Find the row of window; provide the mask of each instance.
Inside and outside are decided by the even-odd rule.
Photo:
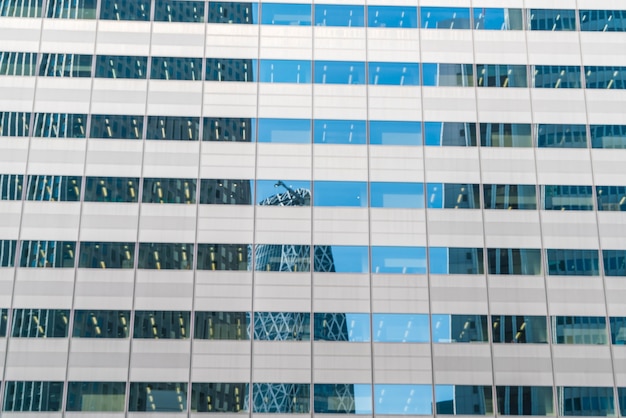
[[[454,146],[471,147],[479,145],[487,147],[588,148],[589,142],[593,148],[626,149],[626,125],[589,125],[589,135],[585,124],[540,124],[506,123],[385,121],[310,119],[185,117],[173,116],[112,115],[54,113],[0,112],[0,137],[21,137],[72,138],[134,139],[195,141],[286,143],[301,143],[359,145]]]
[[[303,413],[409,415],[494,415],[494,401],[499,415],[555,415],[553,386],[496,386],[494,392],[491,386],[408,384],[353,384],[253,383],[193,383],[191,385],[190,412],[217,412],[248,413],[251,407],[253,413]],[[38,381],[7,381],[5,385],[3,411],[61,411],[65,388],[67,395],[65,411],[124,412],[127,406],[129,412],[187,412],[188,382],[130,382],[126,404],[126,382],[68,382],[64,389],[64,382]],[[560,416],[614,416],[616,405],[613,387],[559,387],[555,391]],[[626,388],[617,388],[622,414],[626,413]]]
[[[313,323],[309,312],[230,312],[194,312],[193,338],[204,340],[242,340],[275,341],[309,341],[313,335],[313,341],[420,343],[468,343],[489,341],[489,328],[493,343],[524,343],[541,344],[548,343],[548,329],[553,344],[609,344],[622,345],[626,345],[626,317],[609,317],[609,329],[605,317],[552,316],[549,322],[545,316],[511,315],[488,315],[440,314],[423,314],[361,313],[313,313]],[[59,309],[13,309],[10,336],[17,338],[67,338],[69,331],[70,311]],[[123,339],[130,337],[131,315],[130,310],[74,310],[72,338],[102,338]],[[132,337],[142,339],[187,339],[192,337],[190,326],[191,313],[187,311],[135,311]],[[0,336],[6,336],[8,310],[3,308],[0,312]]]
[[[225,82],[237,82],[342,84],[452,86],[502,87],[572,88],[615,89],[626,89],[626,67],[614,66],[583,66],[551,65],[530,65],[484,64],[425,63],[341,61],[284,60],[232,58],[210,58],[150,57],[150,71],[148,71],[148,57],[96,55],[94,68],[92,55],[44,53],[40,55],[28,52],[0,52],[0,75],[15,76],[88,77],[105,78],[120,78],[147,79],[166,80],[201,80]]]
[[[0,4],[0,16],[21,17],[42,17],[68,19],[95,19],[99,9],[99,18],[105,20],[118,20],[172,22],[194,22],[312,26],[417,28],[434,29],[520,30],[572,31],[578,28],[583,31],[626,31],[626,10],[573,10],[500,8],[385,6],[342,5],[324,4],[295,4],[217,1],[206,1],[146,0],[102,1],[98,4],[97,0],[75,0],[70,2],[59,0],[21,0],[3,0]]]
[[[317,272],[399,274],[475,274],[485,274],[484,248],[434,247],[426,247],[314,245],[260,244],[198,244],[196,253],[193,244],[167,243],[99,242],[80,242],[80,254],[77,268],[96,269],[133,269],[136,264],[138,269],[178,270],[249,271],[290,272]],[[12,267],[16,265],[25,268],[75,268],[77,243],[72,241],[21,241],[21,251],[18,257],[17,240],[0,240],[0,267]],[[541,249],[487,248],[486,253],[487,274],[496,275],[539,275],[543,273]],[[547,249],[545,253],[548,276],[599,276],[599,250]],[[604,276],[626,276],[626,250],[602,250]]]

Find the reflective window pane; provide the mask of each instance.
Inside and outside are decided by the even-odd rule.
[[[86,130],[86,122],[87,118],[86,114],[45,113],[34,113],[34,137],[61,138],[85,138]]]
[[[250,312],[201,312],[195,311],[194,338],[198,339],[213,340],[250,340]]]
[[[158,203],[162,204],[166,203],[179,204],[191,204],[195,203],[196,185],[196,179],[181,179],[159,178],[144,178],[143,183],[143,193],[142,202],[147,203]]]
[[[20,267],[41,268],[73,268],[75,255],[76,243],[67,241],[22,241],[21,246],[21,252]]]
[[[417,28],[417,8],[408,6],[368,6],[368,26],[371,27],[408,28]]]
[[[559,414],[565,416],[615,416],[615,403],[613,387],[557,387],[557,401],[559,405]]]
[[[553,31],[576,31],[576,25],[575,10],[538,9],[530,9],[526,12],[529,14],[529,26],[530,30]]]
[[[492,392],[491,386],[442,385],[435,385],[435,396],[437,408],[437,414],[444,415],[491,415],[494,413]]]
[[[299,312],[254,312],[254,340],[280,341],[310,341],[310,314]]]
[[[204,118],[203,125],[203,141],[221,141],[244,142],[254,142],[256,127],[254,119],[248,118],[212,118]]]
[[[421,23],[421,28],[430,29],[471,29],[469,8],[437,7],[420,7]]]
[[[0,338],[5,337],[7,336],[8,322],[8,309],[4,308],[0,310]]]
[[[429,319],[427,314],[403,314],[381,313],[374,313],[372,316],[373,342],[415,343],[426,343],[430,341],[429,328]]]
[[[89,202],[137,202],[138,198],[139,182],[139,178],[113,177],[87,177],[85,188],[84,201]]]
[[[68,336],[69,310],[45,309],[14,309],[13,313],[11,331],[11,336],[19,338],[64,338]]]
[[[208,23],[239,24],[254,24],[258,23],[258,3],[234,1],[209,1],[208,8]]]
[[[579,10],[580,18],[581,31],[610,32],[622,32],[626,31],[626,10]]]
[[[135,243],[111,242],[80,242],[80,249],[79,268],[88,268],[92,269],[96,268],[105,269],[132,269],[134,265],[134,259]]]
[[[142,135],[143,124],[144,120],[143,116],[111,115],[92,115],[91,120],[90,137],[95,138],[118,139],[140,139]]]
[[[38,176],[30,175],[28,181],[28,187],[27,200],[44,201],[80,201],[80,196],[81,178],[74,176]]]
[[[504,88],[511,87],[528,87],[527,72],[527,67],[524,65],[506,65],[484,64],[479,64],[477,67],[477,83],[478,87],[500,87]]]
[[[523,13],[522,9],[498,8],[477,8],[479,7],[473,9],[474,25],[474,29],[483,30],[522,30],[524,26],[523,23]]]
[[[3,411],[20,412],[44,412],[61,411],[63,395],[63,382],[22,381],[7,381],[5,384]]]
[[[551,321],[552,339],[553,343],[560,344],[607,344],[607,326],[605,317],[562,316],[552,316]]]
[[[403,183],[381,182],[370,182],[370,206],[381,208],[424,208],[424,188],[422,183]]]
[[[369,145],[422,145],[422,131],[420,122],[398,121],[369,121]]]
[[[488,327],[486,315],[462,315],[432,314],[432,326],[433,342],[438,343],[482,342],[488,342]]]
[[[501,248],[490,248],[487,250],[488,258],[488,274],[528,275],[540,275],[542,270],[541,253],[541,249],[523,249]]]
[[[261,244],[255,247],[255,271],[278,272],[310,272],[310,245],[267,244]]]
[[[484,274],[483,253],[483,248],[459,248],[437,247],[429,247],[430,271],[431,274]]]
[[[9,0],[0,2],[0,17],[41,17],[43,0]]]
[[[185,339],[189,338],[189,334],[190,313],[187,311],[136,311],[135,313],[133,337],[145,339]]]
[[[311,61],[303,60],[269,60],[265,59],[260,61],[260,66],[259,81],[266,83],[287,83],[306,84],[311,83]]]
[[[543,203],[542,209],[547,210],[574,210],[591,211],[594,207],[593,203],[592,186],[573,186],[569,185],[565,186],[557,185],[541,185],[541,191]]]
[[[419,72],[419,64],[415,63],[399,63],[377,62],[369,62],[368,65],[368,84],[373,85],[406,85],[415,86],[420,85]]]
[[[626,250],[603,250],[604,272],[605,276],[626,276]]]
[[[92,55],[64,54],[53,54],[43,53],[39,70],[39,76],[58,77],[90,77],[91,73]]]
[[[152,57],[150,79],[171,80],[202,80],[202,62],[201,58],[162,57]]]
[[[535,127],[537,136],[537,146],[540,148],[587,148],[587,140],[586,125],[569,125],[547,124],[540,124]]]
[[[29,136],[30,112],[0,112],[0,137],[6,137],[10,136],[15,137],[20,137]]]
[[[477,142],[476,137],[476,123],[448,122],[424,122],[425,138],[425,144],[428,146],[461,146],[465,147],[472,146],[476,146]]]
[[[315,26],[330,26],[353,27],[364,27],[364,6],[354,5],[340,5],[316,4],[314,9],[315,21]]]
[[[63,0],[48,0],[47,9],[47,18],[79,19],[96,19],[96,6],[97,0],[73,0],[69,1]]]
[[[206,63],[206,81],[232,82],[250,82],[257,81],[257,60],[240,58],[207,58]]]
[[[136,382],[130,382],[130,389],[128,411],[133,412],[186,412],[187,406],[187,383],[168,383],[160,382],[156,383]]]
[[[584,276],[595,276],[599,275],[598,258],[598,251],[596,250],[551,249],[546,250],[548,266],[548,275],[555,275]]]
[[[314,142],[321,144],[366,144],[366,122],[353,120],[324,120],[316,119],[314,122]]]
[[[332,246],[316,245],[314,248],[314,272],[321,272],[352,273],[367,273],[369,270],[368,246],[340,246],[336,245]]]
[[[193,244],[163,243],[139,243],[139,253],[138,268],[142,269],[171,270],[191,270],[193,265]]]
[[[626,211],[626,186],[596,186],[596,190],[598,210],[603,211]]]
[[[252,195],[254,191],[254,183],[252,180],[236,179],[202,179],[200,187],[200,204],[207,204],[234,205],[248,205],[252,204]]]
[[[147,75],[147,57],[129,56],[106,56],[98,55],[96,58],[96,63],[95,78],[110,78],[114,79],[118,78],[127,79],[146,79]]]
[[[485,209],[500,209],[509,210],[513,209],[520,210],[533,210],[537,208],[536,189],[535,185],[511,185],[483,184]]]
[[[314,337],[315,341],[334,341],[357,342],[365,342],[370,341],[370,315],[366,313],[314,313]]]
[[[422,63],[423,79],[423,86],[452,86],[463,87],[474,86],[473,68],[473,64],[460,64],[438,63]]]
[[[315,77],[314,82],[317,84],[365,84],[365,62],[329,61],[314,61],[314,71]]]
[[[371,246],[372,265],[371,272],[383,274],[426,274],[426,249],[423,247],[410,247],[378,246]]]
[[[128,338],[129,334],[130,318],[130,311],[116,310],[76,310],[74,313],[74,324],[72,337],[77,338]]]
[[[626,89],[626,67],[609,66],[585,66],[584,70],[586,82],[586,88],[601,89]]]
[[[531,126],[530,124],[514,124],[492,123],[481,123],[480,126],[481,146],[490,147],[532,147],[533,143],[532,139]]]
[[[358,207],[367,207],[368,203],[367,194],[367,184],[366,182],[314,181],[314,206],[335,206]]]
[[[626,345],[626,317],[609,317],[610,322],[611,342],[612,344],[621,345]]]
[[[258,142],[287,143],[311,143],[311,123],[310,119],[258,119]]]
[[[492,323],[493,343],[548,343],[547,334],[547,321],[545,316],[512,316],[500,315],[498,316],[492,315],[491,319]]]
[[[23,182],[23,175],[9,174],[0,174],[0,200],[22,200]]]
[[[532,386],[497,386],[496,389],[498,410],[498,414],[503,415],[521,415],[534,416],[555,415],[552,387]]]
[[[326,414],[372,414],[372,390],[371,385],[363,384],[314,384],[314,412]]]
[[[292,4],[270,3],[262,3],[261,10],[261,14],[262,18],[261,23],[271,25],[284,25],[307,26],[311,25],[311,4]]]
[[[204,22],[204,13],[205,1],[199,1],[161,0],[157,0],[155,4],[155,13],[154,20],[164,22]]]
[[[470,209],[480,209],[479,188],[479,184],[467,184],[427,183],[427,208],[434,208]]]
[[[15,263],[16,254],[16,250],[17,240],[0,240],[0,267],[14,267]]]
[[[250,264],[251,260],[251,246],[247,244],[198,244],[197,267],[198,270],[229,271],[246,271],[251,270]]]
[[[626,125],[590,125],[591,133],[592,147],[595,148],[618,149],[626,149]]]
[[[122,412],[125,410],[125,397],[126,382],[68,382],[68,389],[66,411]]]
[[[561,66],[535,65],[530,67],[533,80],[532,86],[536,88],[581,88],[581,71],[579,66]]]
[[[428,415],[432,414],[432,385],[389,384],[374,384],[375,413],[381,415],[385,414],[392,415]]]
[[[310,384],[271,383],[253,383],[253,413],[309,413],[310,407]]]
[[[34,76],[36,73],[37,57],[37,53],[19,52],[0,52],[0,76]],[[2,7],[0,4],[0,11]]]
[[[275,180],[258,180],[256,183],[256,200],[259,205],[268,206],[310,206],[311,202],[311,184],[309,181]]]
[[[192,383],[191,412],[235,412],[237,413],[248,412],[249,404],[249,383],[229,383]]]
[[[120,20],[143,21],[148,21],[150,18],[150,0],[111,0],[109,1],[101,1],[100,19],[107,20]]]

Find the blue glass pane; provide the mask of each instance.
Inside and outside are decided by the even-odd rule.
[[[544,316],[516,316],[500,315],[498,316],[492,316],[492,334],[494,343],[526,343],[541,344],[548,343],[547,330],[547,318]]]
[[[411,385],[389,384],[378,384],[374,386],[375,414],[412,415],[428,415],[432,413],[432,389],[431,385]]]
[[[585,125],[575,124],[541,124],[536,125],[537,145],[540,148],[587,148],[587,133]]]
[[[604,267],[604,271],[606,276],[626,276],[626,250],[603,250]]]
[[[315,6],[314,13],[316,26],[330,26],[353,27],[364,27],[364,6],[354,5],[334,5],[320,4]]]
[[[369,121],[369,143],[373,145],[422,145],[421,122],[387,121]]]
[[[254,312],[254,340],[279,341],[310,341],[310,313],[298,312]]]
[[[544,210],[557,210],[561,211],[568,210],[577,210],[590,211],[594,209],[592,191],[592,186],[575,186],[569,185],[565,186],[555,185],[542,185],[543,207]]]
[[[427,183],[427,208],[434,208],[469,209],[480,209],[479,192],[479,184],[467,184]]]
[[[473,8],[474,24],[474,28],[480,30],[523,30],[523,18],[521,9],[484,8]]]
[[[401,247],[371,246],[372,256],[372,273],[391,274],[426,274],[426,249],[423,247]]]
[[[477,142],[476,135],[476,123],[452,122],[425,122],[424,126],[425,136],[425,144],[428,146],[476,146]]]
[[[366,122],[357,120],[314,120],[314,143],[339,144],[366,144]]]
[[[414,343],[424,343],[429,342],[430,338],[429,331],[429,319],[427,314],[407,314],[375,313],[373,316],[373,337],[375,342],[391,342]]]
[[[626,67],[610,66],[585,66],[584,73],[585,71],[586,85],[587,88],[602,89],[626,89]]]
[[[314,82],[318,84],[365,84],[365,63],[363,62],[326,61],[315,61],[314,72],[315,70],[315,78]]]
[[[308,414],[310,409],[310,384],[276,383],[253,383],[253,400],[252,405],[254,413],[279,414],[283,414],[287,413],[292,414]]]
[[[626,345],[626,317],[610,317],[610,324],[611,340],[612,344],[621,345]]]
[[[615,416],[615,402],[614,398],[613,387],[557,387],[557,402],[559,406],[559,414],[566,416]]]
[[[527,12],[530,14],[529,25],[531,30],[552,31],[576,31],[576,25],[575,10],[538,9],[531,9]]]
[[[234,24],[258,24],[258,3],[254,2],[226,1],[210,1],[208,7],[208,22],[211,23]]]
[[[260,60],[260,74],[259,81],[269,83],[290,83],[305,84],[311,82],[311,62],[304,60]]]
[[[357,342],[365,342],[370,341],[370,315],[365,313],[314,313],[314,339],[317,341],[334,341]]]
[[[311,143],[311,121],[308,119],[258,119],[258,142],[294,143]]]
[[[469,8],[434,7],[420,7],[421,23],[421,28],[436,29],[471,29]]]
[[[364,246],[328,246],[316,245],[314,259],[315,264],[314,268],[314,272],[358,273],[367,273],[369,269],[368,247]]]
[[[311,185],[311,181],[285,180],[259,180],[256,182],[257,192],[257,202],[259,205],[278,206],[310,206]]]
[[[400,208],[424,208],[424,189],[422,183],[403,183],[381,182],[370,182],[371,199],[370,203],[371,207]]]
[[[448,385],[436,385],[435,390],[437,414],[444,415],[492,415],[494,411],[493,408],[493,399],[491,386]]]
[[[365,384],[314,384],[314,412],[324,414],[372,414],[372,390],[371,385]]]
[[[432,326],[433,342],[438,343],[471,342],[488,342],[488,324],[486,315],[462,315],[432,314]]]
[[[261,23],[271,25],[286,25],[307,26],[311,25],[311,4],[291,4],[269,3],[262,3],[261,8]]]
[[[257,71],[258,71],[256,59],[235,58],[206,58],[206,64],[205,79],[208,81],[233,82],[253,82],[258,80]]]
[[[371,27],[407,28],[417,28],[417,8],[408,6],[368,6],[368,26]]]
[[[612,32],[622,32],[626,31],[626,10],[579,10],[580,16],[581,31]],[[626,408],[625,404],[622,408]]]
[[[338,206],[361,207],[367,207],[368,203],[367,194],[367,182],[333,181],[314,181],[314,206]]]
[[[460,248],[438,247],[430,247],[429,252],[430,274],[484,274],[483,248]]]
[[[416,86],[420,84],[419,77],[419,64],[415,63],[395,63],[373,62],[369,62],[369,79],[368,83],[372,85],[411,85]]]
[[[593,148],[620,149],[626,149],[626,125],[591,125],[590,128]]]
[[[581,88],[581,70],[579,66],[568,66],[532,65],[533,87],[538,88]]]
[[[474,85],[473,70],[473,64],[467,64],[433,63],[422,63],[423,79],[423,86],[450,86],[465,87]]]
[[[599,275],[599,257],[598,250],[553,249],[546,249],[548,266],[548,275],[595,276]]]
[[[497,395],[498,413],[501,415],[554,415],[554,409],[553,392],[552,387],[530,386],[497,386],[496,391]]]

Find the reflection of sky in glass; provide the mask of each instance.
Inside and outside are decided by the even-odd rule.
[[[429,319],[427,314],[384,314],[373,314],[373,338],[375,342],[402,342],[417,343],[429,341]]]
[[[520,9],[485,8],[473,8],[474,26],[476,29],[489,30],[521,30],[522,15]]]
[[[372,273],[378,273],[401,274],[426,274],[426,251],[424,247],[394,247],[372,246]]]
[[[364,6],[352,5],[323,5],[315,5],[315,26],[332,26],[355,27],[364,27]]]
[[[381,182],[370,182],[371,196],[371,207],[400,208],[424,208],[423,183],[403,183]]]
[[[315,61],[315,83],[322,84],[365,84],[365,63],[363,62],[326,61]]]
[[[424,86],[438,86],[438,63],[422,63],[423,83]]]
[[[421,19],[421,27],[431,29],[435,28],[444,29],[468,29],[470,18],[469,8],[434,7],[423,7],[420,9]]]
[[[429,252],[429,257],[430,273],[435,274],[449,274],[449,253],[447,247],[430,247]]]
[[[370,144],[377,145],[421,145],[421,122],[390,121],[369,121],[370,131]]]
[[[363,342],[370,341],[370,314],[345,314],[348,330],[348,340],[351,341]]]
[[[262,3],[262,24],[283,25],[311,26],[311,4],[291,4],[269,3]]]
[[[339,144],[366,144],[366,125],[365,121],[351,120],[314,120],[314,143]]]
[[[432,314],[432,325],[433,343],[441,342],[446,343],[452,341],[451,332],[451,315],[438,314]]]
[[[267,60],[265,59],[260,61],[260,74],[259,81],[267,83],[311,83],[311,61],[305,60]]]
[[[441,145],[442,135],[442,130],[443,122],[425,122],[424,126],[425,138],[425,144],[429,146],[437,146]]]
[[[432,390],[430,385],[410,385],[388,384],[377,384],[374,388],[374,401],[376,414],[413,415],[427,415],[432,413]]]
[[[314,181],[314,206],[335,206],[358,207],[367,207],[368,203],[367,194],[367,182]]]
[[[355,403],[355,414],[372,414],[372,398],[371,385],[363,384],[353,384],[354,389]]]
[[[411,85],[415,86],[419,85],[419,64],[415,63],[397,63],[369,62],[369,79],[368,83],[374,85]]]
[[[311,139],[311,121],[308,119],[258,119],[258,138],[259,142],[298,143],[310,143]]]
[[[370,341],[370,315],[366,313],[315,313],[315,325],[314,336],[316,341],[338,341],[361,342],[366,342]]]
[[[417,28],[417,7],[382,6],[368,6],[368,27],[413,28]]]
[[[332,245],[332,254],[336,273],[366,273],[369,271],[368,252],[368,248],[365,246],[338,246]]]
[[[258,180],[256,183],[257,197],[256,201],[258,203],[270,197],[287,192],[287,190],[282,185],[277,185],[279,180]],[[302,188],[310,190],[311,185],[309,181],[304,181],[282,180],[287,186],[293,190],[298,190],[296,189]]]
[[[443,208],[443,183],[427,183],[427,208]]]

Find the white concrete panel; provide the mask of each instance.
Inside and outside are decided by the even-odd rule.
[[[525,5],[527,8],[548,9],[558,9],[556,10],[565,9],[576,9],[576,4],[575,0],[525,0]]]
[[[424,156],[427,182],[460,183],[480,183],[480,169],[478,154],[478,149],[475,147],[429,147],[424,147]]]
[[[531,123],[531,110],[530,93],[529,89],[521,88],[478,88],[476,94],[477,94],[478,118],[480,122],[505,123]]]
[[[367,116],[366,99],[367,93],[367,87],[363,85],[314,84],[313,93],[313,117],[316,119],[335,119],[339,118],[349,120],[364,120]]]
[[[190,355],[190,341],[186,340],[164,340],[134,339],[133,341],[130,365],[130,381],[141,382],[185,382],[189,379]]]
[[[183,116],[200,116],[202,100],[202,81],[198,80],[194,81],[186,80],[150,80],[149,85],[147,108],[147,114],[152,115]]]
[[[613,379],[611,359],[608,346],[562,345],[555,345],[553,348],[554,379],[557,386],[613,386]]]
[[[428,314],[429,309],[428,298],[428,284],[425,276],[409,275],[387,275],[377,274],[372,276],[372,311],[379,313],[415,313]]]
[[[626,114],[626,104],[622,91],[597,89],[587,89],[585,92],[589,124],[624,124],[624,114]]]
[[[67,360],[68,342],[68,338],[13,338],[9,340],[7,357],[4,378],[8,381],[14,380],[21,381],[63,381],[65,378],[65,373]]]
[[[194,340],[191,373],[191,381],[196,382],[206,381],[206,376],[211,376],[211,380],[218,382],[248,382],[250,379],[250,364],[251,348],[250,341],[212,341]]]
[[[479,210],[459,209],[432,209],[427,211],[429,245],[435,247],[440,246],[470,248],[479,248],[483,247],[483,228],[482,215]]]
[[[493,349],[493,363],[495,384],[499,386],[553,386],[552,365],[550,353],[550,347],[546,344],[494,344]]]
[[[426,246],[426,228],[425,211],[422,209],[398,209],[370,208],[371,245],[402,246]]]
[[[225,83],[221,82],[204,82],[203,113],[205,117],[221,117],[256,118],[257,93],[258,83],[234,82]]]
[[[9,76],[0,76],[0,87],[2,94],[0,97],[0,108],[4,111],[12,111],[31,112],[33,107],[33,102],[35,95],[35,77]]]
[[[39,77],[37,83],[37,88],[34,108],[35,112],[78,113],[86,113],[89,106],[91,91],[91,80],[87,78],[53,77]]]
[[[313,177],[317,180],[335,180],[340,179],[346,181],[367,181],[368,177],[367,171],[368,167],[367,161],[368,153],[367,146],[363,145],[323,144],[313,144]]]
[[[367,40],[367,50],[368,60],[372,62],[382,61],[395,62],[420,62],[420,57],[419,30],[406,28],[399,29],[379,28],[366,28]],[[390,5],[387,1],[383,5]]]
[[[150,48],[150,22],[132,21],[98,20],[98,28],[96,54],[101,55],[142,56],[148,56]]]
[[[519,64],[523,65],[527,64],[525,31],[520,30],[495,32],[490,30],[477,30],[473,32],[474,44],[475,60],[477,64]],[[498,1],[499,5],[493,5],[490,7],[503,8],[502,3]],[[514,7],[516,6],[510,5],[508,1],[506,7]],[[474,8],[480,8],[479,5],[473,4]]]
[[[344,383],[348,378],[351,383],[360,384],[369,384],[372,380],[371,361],[370,343],[365,343],[351,342],[347,343],[318,341],[313,343],[313,382],[338,383]]]
[[[577,249],[598,249],[598,235],[594,211],[542,211],[541,216],[544,247],[558,249],[562,248]]]
[[[598,230],[599,232],[601,245],[603,249],[622,249],[626,248],[626,214],[623,212],[598,212]]]
[[[45,240],[76,241],[78,234],[80,207],[80,202],[47,202],[25,201],[23,210],[21,239],[28,240]]]
[[[26,170],[26,164],[28,157],[28,138],[15,138],[5,137],[0,139],[0,165],[2,166],[3,174],[23,174]]]
[[[152,26],[151,45],[151,55],[163,57],[203,57],[204,49],[204,41],[205,25],[199,24],[192,24],[180,22],[153,22]]]
[[[310,207],[287,207],[265,206],[258,206],[256,209],[256,244],[290,244],[310,245],[311,241],[311,228],[312,224]]]
[[[526,31],[527,39],[528,57],[530,64],[549,65],[557,63],[560,65],[581,65],[580,49],[578,39],[578,33],[575,31]],[[567,8],[564,4],[558,8]],[[550,8],[543,5],[539,8]]]
[[[626,65],[626,51],[619,46],[623,44],[623,34],[616,32],[580,32],[580,46],[582,54],[582,61],[583,65],[607,66],[622,66]],[[588,8],[594,10],[603,9],[597,3]],[[615,10],[623,10],[623,3],[619,5],[615,5]],[[581,10],[586,8],[582,6],[579,6]]]
[[[252,310],[252,272],[244,271],[197,271],[195,281],[195,309],[198,311],[238,311],[247,312]]]
[[[68,379],[71,381],[126,381],[128,375],[130,339],[90,339],[72,338],[70,346],[70,351],[68,369]]]
[[[197,230],[197,238],[198,242],[212,243],[222,243],[247,244],[253,242],[253,218],[254,208],[251,206],[235,205],[200,205],[198,211]]]
[[[368,245],[368,208],[320,207],[316,207],[313,211],[313,243],[317,245]]]
[[[551,315],[596,316],[600,316],[604,317],[606,314],[603,285],[601,277],[559,276],[548,276],[546,280],[549,309]]]
[[[3,18],[0,28],[0,39],[2,42],[4,51],[27,52],[37,52],[39,49],[39,44],[43,19],[27,18]]]
[[[256,175],[257,179],[286,180],[311,180],[312,148],[310,144],[295,144],[259,143],[257,146],[257,171]],[[257,201],[261,200],[261,196]]]
[[[252,382],[278,382],[301,383],[309,383],[311,379],[311,344],[307,341],[255,341],[253,347],[253,352],[252,363],[253,367]]]
[[[370,299],[369,278],[367,274],[324,273],[315,273],[313,276],[314,296],[313,303],[313,311],[318,312],[338,312],[367,313],[370,309]]]
[[[423,112],[425,121],[433,121],[472,122],[477,120],[475,90],[476,89],[468,87],[441,87],[425,86],[422,88],[423,94]]]
[[[28,170],[28,174],[43,175],[74,175],[79,176],[83,174],[86,145],[85,139],[62,139],[40,138],[33,138],[31,141],[31,146],[29,154]]]
[[[134,270],[130,269],[121,270],[119,269],[82,269],[78,268],[76,276],[76,281],[74,293],[74,309],[103,309],[101,310],[113,309],[128,310],[132,309],[134,282]]]
[[[80,236],[81,241],[90,241],[94,242],[101,241],[134,242],[137,238],[138,216],[139,205],[135,203],[113,203],[83,202]]]
[[[486,210],[484,213],[485,243],[488,248],[541,248],[541,232],[538,212],[534,210]]]
[[[260,59],[280,59],[303,60],[312,60],[312,27],[302,26],[260,25]]]
[[[420,87],[416,86],[398,86],[376,85],[369,85],[368,90],[369,120],[390,120],[419,121],[421,117]]]
[[[450,63],[457,64],[474,62],[473,54],[472,35],[472,31],[468,30],[444,30],[420,29],[421,43],[421,62],[428,63]]]
[[[155,140],[153,141],[146,141],[144,151],[144,158],[143,163],[144,167],[143,176],[148,178],[152,177],[157,178],[187,178],[196,179],[198,175],[199,153],[200,146],[198,141],[167,141]]]
[[[371,38],[366,42],[365,35],[367,29],[360,27],[335,27],[315,26],[313,29],[313,48],[314,46],[313,59],[318,60],[351,61],[366,61],[366,43],[372,42]],[[371,56],[370,60],[375,61]]]
[[[432,384],[432,372],[430,344],[422,344],[374,343],[373,347],[374,381],[378,384]]]
[[[104,139],[89,139],[87,149],[85,172],[86,176],[97,176],[108,177],[113,175],[121,177],[141,177],[143,155],[142,154],[144,145],[143,141]]]
[[[278,84],[270,83],[259,83],[258,114],[259,118],[279,118],[310,119],[312,114],[312,84],[298,84],[282,83]]]
[[[64,53],[85,54],[92,55],[94,51],[94,47],[97,23],[96,19],[43,19],[43,31],[41,39],[41,51],[45,53]]]
[[[431,275],[430,286],[431,309],[433,314],[485,314],[488,312],[486,283],[484,275]]]
[[[255,273],[254,292],[254,308],[256,311],[279,312],[304,311],[310,311],[311,307],[311,276],[309,272],[296,273],[286,272],[271,272],[259,271]]]
[[[200,177],[207,179],[251,179],[255,178],[255,143],[229,142],[202,142],[201,149],[202,154],[201,161]],[[291,151],[295,149],[289,146],[279,148]],[[277,150],[273,146],[273,151],[275,154]],[[264,147],[260,147],[262,152]]]
[[[135,309],[140,310],[179,310],[188,311],[191,307],[193,288],[193,272],[189,271],[165,270],[147,270],[139,269],[136,273],[135,296]]]
[[[623,5],[622,0],[578,0],[576,4],[577,4],[579,9],[598,9],[615,10],[619,10]]]
[[[615,382],[618,387],[622,387],[626,386],[626,347],[620,346],[613,346],[613,365],[615,372]]]
[[[533,120],[535,123],[578,124],[585,123],[586,119],[586,113],[584,96],[585,92],[581,89],[561,89],[535,88],[531,90],[531,97],[533,113]]]
[[[0,213],[3,213],[0,217],[0,235],[5,239],[17,239],[19,236],[20,222],[22,206],[22,201],[0,201]]]
[[[505,315],[547,315],[546,294],[543,276],[537,276],[495,275],[490,275],[488,279],[488,286],[490,311],[492,314]]]
[[[130,115],[143,115],[146,109],[147,91],[147,80],[125,79],[112,79],[94,78],[93,83],[91,110],[92,114],[108,114],[115,115],[119,114]]]
[[[608,149],[592,149],[591,153],[594,181],[596,185],[607,186],[624,186],[624,174],[623,163],[626,159],[626,150]]]
[[[13,308],[20,308],[63,309],[69,309],[72,305],[72,300],[74,285],[74,269],[70,268],[56,268],[52,269],[38,268],[18,268],[14,287]]]
[[[591,166],[589,158],[589,151],[586,149],[536,149],[536,159],[538,182],[544,185],[592,185]]]
[[[489,147],[480,147],[480,153],[482,176],[482,182],[485,184],[527,184],[534,185],[536,182],[534,152],[533,148],[511,148]]]
[[[404,181],[415,182],[424,182],[424,167],[423,148],[418,146],[369,146],[369,163],[370,181],[375,182],[400,182]]]
[[[234,58],[257,58],[258,54],[258,41],[259,25],[234,24],[230,25],[210,23],[206,25],[206,57]]]
[[[490,348],[488,344],[472,344],[460,343],[458,344],[433,344],[433,364],[435,379],[435,384],[476,385],[492,385],[492,374]]]
[[[15,273],[15,268],[8,268],[0,268],[0,304],[3,306],[11,306],[11,301],[13,293],[13,285]],[[0,361],[0,365],[1,363],[4,361]]]
[[[623,277],[605,277],[606,300],[608,315],[612,317],[622,317],[626,316],[626,306],[623,302],[626,295],[626,283]]]
[[[142,205],[139,230],[139,242],[166,242],[193,243],[195,239],[196,217],[196,205],[190,204],[146,204]]]

